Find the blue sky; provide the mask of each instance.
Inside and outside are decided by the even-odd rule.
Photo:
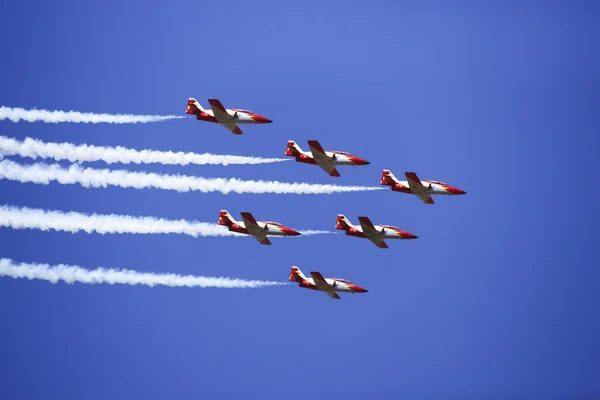
[[[161,217],[216,222],[220,209],[252,212],[258,219],[277,220],[295,228],[334,230],[336,214],[367,215],[376,223],[392,224],[420,236],[415,241],[390,241],[387,251],[343,234],[274,240],[273,247],[238,238],[195,238],[179,235],[98,235],[0,229],[0,256],[20,261],[125,268],[143,271],[286,281],[292,265],[351,280],[370,290],[366,295],[343,295],[341,302],[294,286],[237,290],[68,284],[0,278],[0,398],[241,398],[353,398],[402,396],[410,399],[471,398],[597,398],[600,394],[600,338],[597,198],[600,62],[597,49],[599,5],[593,1],[503,2],[222,2],[45,2],[4,4],[0,19],[0,34],[5,38],[0,66],[0,106],[114,113],[182,115],[188,97],[220,99],[228,107],[248,108],[275,120],[271,125],[246,127],[239,137],[218,126],[189,119],[142,125],[97,125],[0,122],[0,134],[21,139],[28,136],[50,141],[270,157],[283,156],[287,140],[319,139],[325,148],[349,151],[372,162],[368,167],[340,168],[341,178],[335,180],[316,167],[294,163],[248,166],[112,166],[108,168],[216,177],[378,186],[382,169],[417,172],[422,179],[440,179],[469,192],[465,197],[439,198],[429,207],[411,196],[385,191],[323,195],[256,195],[180,193],[149,189],[91,189],[54,183],[47,186],[0,181],[0,203],[56,210]]]

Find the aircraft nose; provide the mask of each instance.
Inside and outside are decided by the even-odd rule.
[[[361,293],[366,293],[369,291],[359,286],[355,286],[355,291]]]
[[[370,163],[368,161],[358,157],[352,157],[352,161],[353,161],[355,165],[369,165]]]
[[[453,187],[449,187],[448,190],[451,194],[456,195],[462,195],[466,194],[466,192],[460,189]]]
[[[286,230],[285,228],[285,233],[289,236],[299,236],[302,234],[294,229],[288,228]]]
[[[258,115],[254,115],[252,118],[258,123],[272,123],[273,121],[265,117]]]

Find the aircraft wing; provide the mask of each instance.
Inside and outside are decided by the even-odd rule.
[[[322,164],[318,162],[317,161],[317,165],[327,172],[330,176],[336,177],[340,177],[340,175],[339,173],[333,164]]]
[[[383,239],[382,232],[376,229],[368,217],[358,217],[362,229],[367,239],[374,243],[377,247],[384,248],[389,248]]]
[[[313,158],[319,167],[326,171],[330,176],[339,177],[340,175],[335,166],[332,162],[336,157],[329,157],[323,149],[319,142],[315,140],[309,140],[308,144]]]
[[[221,102],[217,99],[208,99],[209,103],[215,117],[219,123],[225,123],[234,120],[235,116],[229,114],[224,107]]]
[[[377,236],[382,235],[380,231],[376,229],[368,217],[358,217],[359,221],[364,234],[368,237],[373,236]]]
[[[266,237],[265,237],[262,239],[257,238],[259,237],[253,236],[254,237],[262,244],[265,245],[270,245],[272,244],[268,238]]]
[[[222,125],[228,129],[231,132],[235,134],[243,134],[243,133],[239,127],[234,123],[223,123]]]
[[[412,192],[420,199],[425,203],[430,204],[434,204],[434,202],[430,195],[428,191],[428,187],[424,186],[418,177],[414,172],[407,172],[405,173],[407,180],[408,184]]]
[[[388,248],[388,246],[384,240],[380,237],[368,237],[368,239],[378,247],[381,248]]]
[[[243,133],[240,129],[235,122],[236,118],[236,115],[230,115],[222,104],[218,99],[209,99],[209,104],[217,121],[224,126],[230,131],[235,134],[241,134]]]
[[[272,245],[267,236],[264,229],[260,227],[250,212],[242,212],[241,215],[244,222],[245,227],[249,234],[252,236],[262,244],[267,245]]]
[[[340,297],[333,289],[332,285],[328,284],[321,274],[322,273],[312,271],[310,273],[318,290],[325,292],[328,296],[334,299],[340,299]]]

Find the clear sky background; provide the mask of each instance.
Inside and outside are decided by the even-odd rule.
[[[367,241],[338,234],[273,240],[273,246],[261,246],[251,238],[197,238],[180,235],[98,235],[0,229],[0,256],[24,262],[125,268],[143,271],[286,281],[292,265],[353,281],[370,292],[333,301],[323,294],[291,286],[257,289],[214,289],[68,284],[0,278],[0,399],[209,398],[282,398],[533,399],[600,398],[600,276],[598,259],[598,108],[600,104],[599,5],[593,1],[460,1],[280,2],[36,1],[4,3],[0,15],[0,34],[4,38],[0,63],[0,106],[133,114],[184,114],[187,97],[195,97],[204,105],[215,96],[227,107],[249,108],[274,120],[271,125],[242,127],[246,134],[236,137],[220,126],[189,119],[138,125],[0,123],[0,134],[21,139],[28,136],[50,141],[280,158],[290,138],[305,148],[307,139],[319,139],[325,148],[351,152],[372,162],[368,167],[340,168],[341,178],[331,178],[319,168],[293,162],[252,166],[112,166],[108,168],[216,177],[378,186],[382,169],[417,172],[422,179],[443,180],[468,192],[464,197],[436,197],[432,207],[409,195],[387,191],[322,195],[257,195],[180,193],[151,189],[86,189],[76,185],[39,185],[0,181],[1,204],[68,211],[110,213],[216,222],[221,208],[238,217],[241,210],[300,229],[334,230],[336,215],[369,216],[374,222],[397,226],[419,236],[416,241],[389,241],[390,249],[379,249]]]

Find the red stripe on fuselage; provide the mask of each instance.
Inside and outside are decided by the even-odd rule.
[[[218,123],[218,120],[212,115],[202,112],[201,113],[197,115],[197,119],[200,120],[208,122]]]
[[[249,234],[249,233],[246,228],[241,226],[237,224],[233,224],[229,229],[231,231],[244,234]]]

